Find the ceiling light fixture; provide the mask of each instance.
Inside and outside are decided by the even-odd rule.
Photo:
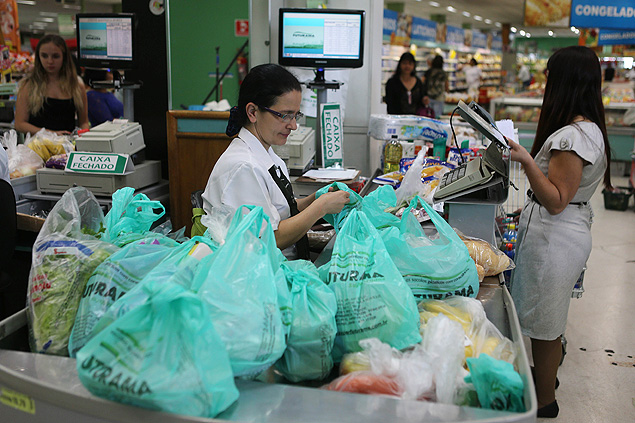
[[[39,15],[42,16],[53,17],[57,17],[58,15],[58,13],[54,12],[39,12]]]
[[[469,12],[465,11],[464,12],[463,10],[462,15],[466,17],[470,17],[471,15]]]
[[[483,21],[487,24],[492,24],[492,20],[488,19],[486,19]]]
[[[53,23],[51,22],[55,22],[55,19],[50,17],[42,17],[44,18],[39,18],[39,21]]]
[[[512,33],[516,33],[517,32],[517,28],[512,26],[510,29]]]
[[[550,30],[548,32],[549,37],[550,36],[554,36],[554,32]]]
[[[34,6],[36,5],[36,1],[30,0],[16,0],[16,3],[19,4],[25,5]]]
[[[430,6],[435,7],[439,7],[440,5],[439,3],[432,1],[430,1],[429,4]]]
[[[503,27],[501,26],[503,25],[499,22],[495,22],[495,26],[499,28]]]
[[[63,4],[62,8],[67,9],[81,10],[81,6],[77,5]]]
[[[455,7],[449,6],[446,8],[449,12],[456,13],[457,11],[457,9],[453,8]]]
[[[531,34],[528,32],[527,31],[526,36],[527,38],[531,38]]]
[[[483,19],[482,17],[478,15],[474,15],[474,19],[478,21],[482,21]]]
[[[524,30],[520,30],[519,33],[521,36],[525,36],[525,31]]]

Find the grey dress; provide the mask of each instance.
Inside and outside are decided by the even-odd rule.
[[[512,272],[511,291],[517,310],[523,334],[535,339],[553,340],[564,333],[572,290],[591,252],[591,235],[592,211],[588,202],[602,179],[607,165],[602,134],[596,124],[588,122],[580,122],[560,129],[549,137],[535,158],[537,165],[546,176],[553,150],[573,151],[584,160],[581,183],[571,203],[562,212],[553,216],[543,207],[531,199],[527,199],[520,216],[517,249],[515,259],[516,268]]]

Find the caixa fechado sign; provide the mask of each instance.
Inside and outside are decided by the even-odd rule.
[[[70,152],[65,169],[67,171],[85,173],[93,173],[121,175],[133,170],[131,161],[128,154],[102,153],[80,152]]]

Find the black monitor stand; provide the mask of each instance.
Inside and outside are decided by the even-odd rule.
[[[315,162],[317,166],[323,166],[321,143],[321,132],[320,109],[321,104],[327,103],[327,95],[326,90],[330,89],[335,90],[339,89],[343,83],[338,81],[329,81],[325,80],[324,69],[322,68],[315,69],[315,79],[312,81],[303,82],[310,89],[315,89],[317,93],[316,118],[315,129],[316,144],[315,148],[316,156]]]

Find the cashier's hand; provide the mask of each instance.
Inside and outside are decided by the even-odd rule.
[[[521,145],[506,137],[506,139],[511,148],[510,152],[511,154],[510,158],[512,161],[516,161],[524,165],[533,159],[529,152]]]
[[[337,190],[339,191],[333,191],[329,190],[329,192],[325,193],[315,200],[319,204],[324,215],[329,214],[335,214],[340,212],[343,208],[349,201],[349,193],[345,191]]]

